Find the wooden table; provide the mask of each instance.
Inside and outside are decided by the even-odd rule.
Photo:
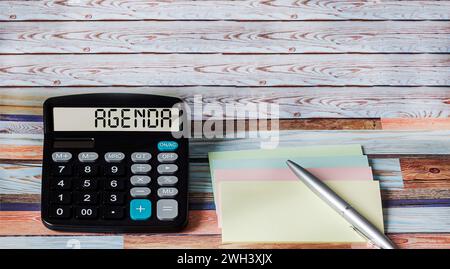
[[[0,248],[18,247],[147,248],[355,248],[367,246],[346,244],[305,245],[297,244],[281,245],[222,244],[212,201],[211,185],[206,157],[208,151],[253,148],[258,146],[257,141],[251,139],[191,140],[191,198],[190,225],[185,231],[175,234],[144,234],[140,235],[59,233],[44,228],[39,217],[40,181],[42,150],[42,102],[50,96],[92,92],[137,92],[180,96],[191,106],[195,95],[202,94],[204,104],[242,104],[267,102],[280,105],[281,146],[361,143],[370,158],[376,178],[381,181],[386,231],[401,248],[450,248],[450,21],[450,1],[341,1],[325,0],[307,1],[285,0],[263,1],[179,1],[169,2],[123,0],[13,1],[0,1]],[[193,114],[195,120],[206,120],[211,116],[206,112]],[[234,120],[234,115],[222,114],[221,120]]]

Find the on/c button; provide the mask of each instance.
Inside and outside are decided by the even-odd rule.
[[[130,216],[132,220],[138,220],[136,221],[142,220],[146,220],[150,218],[151,216],[151,201],[150,201],[146,199],[132,199],[130,203]]]
[[[158,150],[161,151],[175,151],[178,147],[178,143],[175,141],[160,141],[157,145]]]

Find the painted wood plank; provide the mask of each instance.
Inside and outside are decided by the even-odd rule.
[[[450,117],[445,118],[438,118],[434,119],[426,118],[417,118],[413,119],[409,118],[381,118],[382,129],[387,130],[446,130],[450,129]]]
[[[389,207],[383,209],[385,226],[385,231],[388,233],[450,233],[450,207]]]
[[[255,0],[235,1],[231,3],[227,1],[144,1],[133,0],[129,1],[119,0],[98,1],[80,0],[63,1],[51,0],[41,1],[0,1],[0,20],[12,21],[23,20],[346,20],[350,19],[371,20],[441,20],[450,19],[448,12],[450,5],[447,1],[438,2],[432,1],[365,1],[359,0],[351,1],[329,0],[298,1],[294,0],[277,0],[273,1]]]
[[[187,86],[192,85],[251,86],[316,86],[320,85],[349,86],[443,86],[450,85],[450,58],[443,54],[385,54],[381,55],[373,54],[364,55],[344,54],[322,55],[313,54],[303,55],[229,55],[213,54],[209,55],[175,54],[128,54],[97,54],[93,55],[5,55],[0,57],[0,86],[80,86],[84,85],[101,86],[119,85],[136,86]]]
[[[31,162],[0,163],[0,194],[40,194],[41,190],[41,174],[42,164],[39,162]],[[380,185],[381,189],[399,189],[403,187],[403,182],[398,159],[370,159],[373,170],[374,178],[380,181]],[[190,172],[189,185],[189,193],[212,193],[212,189],[209,166],[208,162],[190,162],[189,167]],[[196,203],[204,201],[194,198],[191,202]]]
[[[164,249],[168,248],[185,249],[197,248],[202,249],[213,249],[217,248],[222,249],[333,249],[352,248],[352,244],[337,243],[317,244],[278,244],[262,243],[258,244],[232,243],[221,244],[221,235],[163,235],[158,234],[154,235],[124,235],[124,249]],[[359,247],[364,248],[367,244],[355,244],[355,248]]]
[[[265,243],[263,244],[237,243],[229,243],[221,244],[221,235],[185,235],[181,236],[175,235],[124,235],[124,248],[128,249],[147,248],[145,249],[172,248],[188,249],[191,248],[210,248],[233,249],[328,249],[373,248],[369,245],[360,243],[348,244],[276,244]],[[402,249],[420,249],[424,248],[429,249],[445,249],[450,248],[450,234],[443,233],[441,234],[390,234],[389,236],[398,247]]]
[[[389,233],[450,233],[450,207],[393,207],[384,209],[385,230]],[[61,232],[52,231],[44,227],[40,220],[40,211],[0,211],[0,226],[5,228],[0,230],[0,235],[50,235]],[[189,214],[189,223],[188,227],[178,234],[196,234],[200,235],[209,234],[220,234],[220,230],[217,225],[217,220],[215,210],[191,210]]]
[[[0,230],[0,236],[27,235],[67,235],[71,234],[76,235],[82,235],[81,233],[53,231],[47,228],[42,224],[39,211],[0,211]],[[217,220],[215,210],[191,210],[189,213],[189,223],[187,227],[178,234],[220,234],[220,231],[217,225]]]
[[[211,53],[340,53],[344,52],[365,53],[423,53],[430,52],[441,53],[450,52],[450,28],[447,22],[428,21],[410,22],[365,22],[347,21],[330,23],[326,22],[231,22],[218,21],[198,22],[175,21],[167,22],[142,21],[133,22],[80,22],[10,22],[7,27],[0,29],[0,53],[7,54],[38,53]]]
[[[381,191],[382,200],[391,200],[412,199],[450,199],[450,188],[427,188],[423,189],[415,188],[412,189],[410,188],[408,189],[397,190],[393,189],[386,189]]]
[[[450,188],[450,158],[426,158],[428,159],[420,158],[406,158],[401,160],[401,167],[403,172],[405,188]]]
[[[206,108],[223,108],[228,104],[239,106],[262,103],[275,104],[279,106],[279,117],[287,119],[292,118],[424,118],[450,118],[450,87],[415,87],[411,88],[401,87],[324,87],[276,88],[260,87],[256,88],[240,87],[92,87],[58,87],[32,88],[0,88],[0,114],[18,114],[41,115],[43,102],[50,97],[68,94],[101,93],[119,92],[156,94],[180,97],[191,108],[193,119],[208,119],[213,112]],[[221,114],[214,112],[215,117],[227,119],[240,118],[234,113],[225,112]],[[197,100],[203,101],[203,109],[198,112],[193,108]]]
[[[13,237],[0,237],[0,249],[71,249],[123,249],[123,236],[31,236],[15,236]]]
[[[238,133],[234,135],[234,138],[217,138],[207,139],[195,138],[190,140],[190,158],[207,158],[207,153],[215,151],[235,150],[258,149],[262,146],[297,147],[311,145],[360,144],[363,146],[365,153],[373,155],[384,154],[405,155],[403,154],[431,155],[436,154],[445,155],[450,152],[450,140],[448,139],[450,131],[402,131],[364,130],[360,131],[344,130],[316,131],[304,130],[289,131],[269,132],[254,132]],[[18,135],[0,134],[0,159],[13,160],[37,160],[42,159],[42,135]],[[275,141],[269,142],[272,137]]]

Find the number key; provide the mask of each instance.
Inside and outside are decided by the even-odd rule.
[[[95,179],[81,179],[79,182],[78,189],[83,190],[95,190],[97,187],[97,180]]]
[[[81,165],[79,168],[79,174],[82,176],[94,176],[98,174],[98,166],[96,165]]]
[[[52,189],[63,190],[67,190],[71,189],[71,182],[70,180],[66,178],[61,178],[63,179],[56,179],[51,182],[51,187]]]
[[[123,166],[121,165],[107,165],[105,168],[105,175],[110,176],[123,176],[125,171]]]
[[[80,204],[96,204],[97,202],[97,193],[89,192],[79,192],[81,193],[77,193],[77,203]]]
[[[124,203],[124,193],[123,193],[111,192],[113,193],[109,193],[105,194],[104,199],[105,204],[118,205],[120,205]]]
[[[70,218],[71,214],[71,210],[69,206],[52,206],[50,210],[50,215],[55,218],[59,218],[63,219],[64,218]]]
[[[57,192],[51,193],[51,197],[50,199],[52,203],[59,204],[70,204],[71,200],[71,196],[70,192],[62,191],[64,192]]]
[[[77,207],[75,211],[75,214],[77,218],[82,219],[93,219],[97,218],[97,208],[93,207]]]
[[[105,180],[105,189],[112,190],[123,190],[124,188],[124,184],[123,180],[115,179],[108,179],[110,180]]]
[[[70,176],[72,173],[72,167],[69,165],[64,164],[60,164],[58,165],[54,165],[52,170],[52,174],[58,176]]]

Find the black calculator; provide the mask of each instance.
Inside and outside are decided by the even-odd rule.
[[[188,210],[188,141],[183,130],[186,120],[186,110],[182,101],[178,98],[143,94],[109,93],[59,96],[47,99],[44,104],[44,143],[42,181],[41,216],[44,224],[51,229],[67,231],[98,232],[166,232],[177,231],[186,226]]]

